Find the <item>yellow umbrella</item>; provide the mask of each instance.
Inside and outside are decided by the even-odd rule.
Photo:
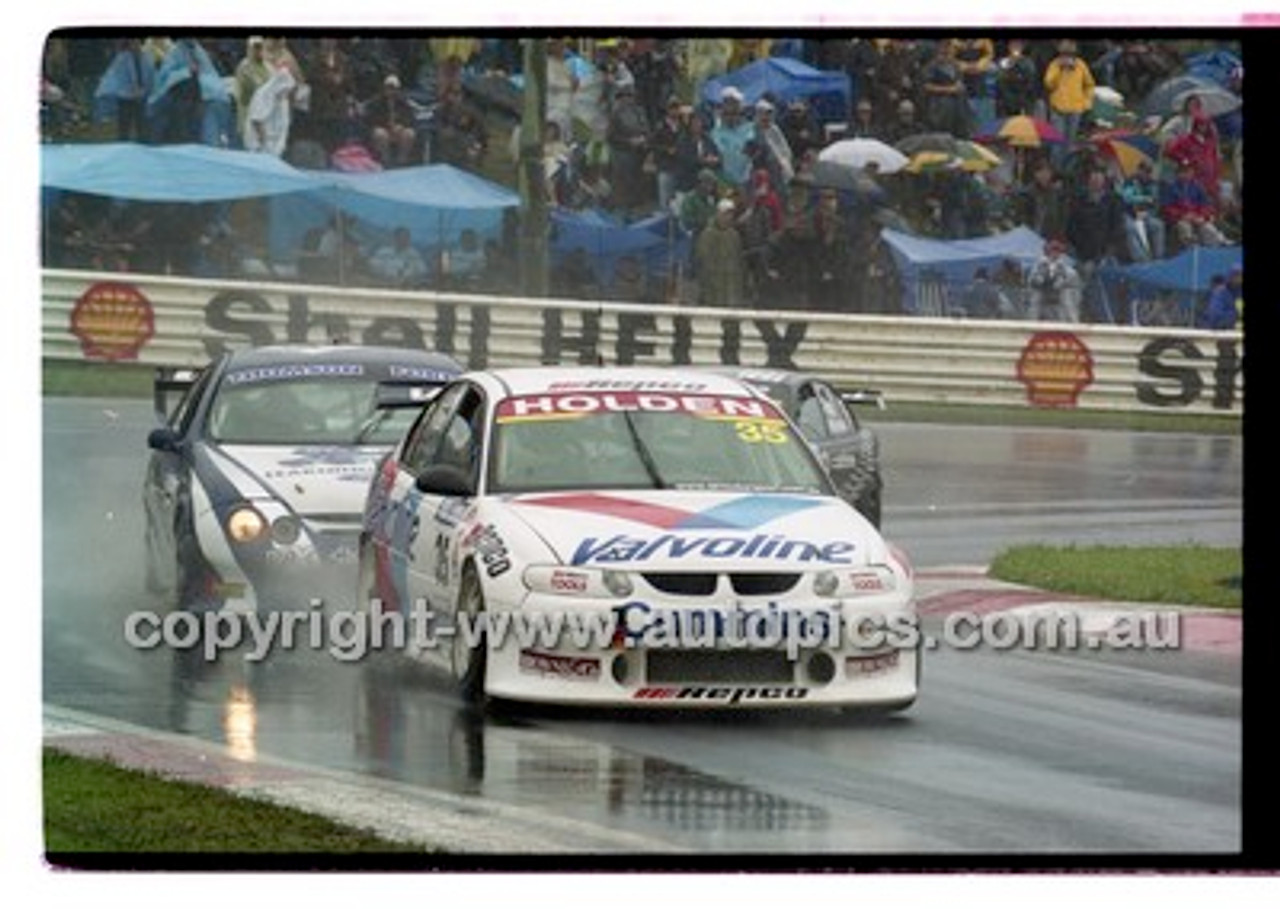
[[[1066,141],[1059,130],[1047,121],[1027,115],[1015,115],[1010,117],[990,122],[979,129],[974,137],[983,141],[997,141],[1002,140],[1013,146],[1024,147],[1040,147],[1046,143]]]
[[[984,172],[999,166],[1003,161],[995,152],[975,142],[967,140],[962,140],[957,142],[957,154],[962,163],[960,168],[969,172]]]
[[[1001,163],[999,156],[977,144],[966,140],[957,140],[955,153],[936,151],[921,151],[912,156],[902,170],[909,173],[926,173],[944,171],[984,172],[992,169]]]
[[[1114,130],[1092,135],[1089,140],[1094,143],[1103,151],[1115,159],[1125,177],[1131,176],[1137,169],[1139,164],[1145,163],[1153,167],[1161,154],[1158,142],[1153,137],[1130,131]]]
[[[902,170],[908,173],[926,173],[960,169],[964,163],[960,157],[946,152],[936,151],[922,151],[913,155]]]

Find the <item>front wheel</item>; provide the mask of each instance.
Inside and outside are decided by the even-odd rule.
[[[483,627],[485,608],[484,597],[479,578],[473,566],[468,565],[464,571],[455,610],[450,655],[450,669],[457,690],[468,705],[480,705],[484,700],[487,642]]]
[[[358,559],[356,576],[356,609],[372,627],[380,621],[385,605],[380,598],[376,577],[376,558],[374,545],[369,539],[361,539],[358,548]],[[371,638],[370,651],[376,653],[386,649],[385,642],[380,637],[375,640]]]
[[[147,526],[144,536],[144,573],[144,581],[146,592],[151,595],[158,598],[168,594],[172,588],[172,583],[166,583],[160,564],[160,559],[156,552],[155,533],[152,520],[148,515],[147,520]]]

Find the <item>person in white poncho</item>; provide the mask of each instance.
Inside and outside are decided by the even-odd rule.
[[[255,91],[250,101],[246,115],[244,142],[247,150],[282,157],[287,147],[292,116],[293,98],[298,82],[288,66],[277,66],[267,81]]]

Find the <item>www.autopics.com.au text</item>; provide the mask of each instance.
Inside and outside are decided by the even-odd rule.
[[[1181,646],[1182,616],[1177,610],[1138,610],[1116,614],[1104,628],[1087,631],[1080,613],[1068,610],[981,613],[960,611],[944,616],[937,634],[926,634],[915,611],[846,614],[837,608],[661,608],[634,602],[606,610],[543,611],[537,610],[491,611],[476,615],[439,613],[421,602],[407,612],[381,611],[376,600],[371,611],[328,611],[315,599],[307,609],[258,612],[228,611],[136,611],[126,617],[123,630],[128,645],[145,651],[163,646],[180,650],[199,650],[210,662],[226,651],[242,648],[247,661],[263,661],[274,651],[304,648],[326,652],[338,662],[355,662],[378,650],[424,651],[453,644],[456,638],[470,648],[484,644],[585,651],[620,649],[784,649],[793,661],[803,651],[819,648],[869,651],[945,647],[963,651],[985,648],[997,650],[1175,650]]]

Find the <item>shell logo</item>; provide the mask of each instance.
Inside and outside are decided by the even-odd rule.
[[[1088,347],[1075,335],[1069,332],[1040,332],[1033,335],[1024,348],[1017,364],[1017,379],[1026,386],[1029,402],[1035,407],[1075,407],[1079,396],[1094,380],[1093,359]]]
[[[80,341],[82,352],[86,358],[114,361],[136,359],[140,350],[154,335],[154,312],[149,300],[132,285],[108,282],[91,285],[77,301],[70,315],[70,331]]]

